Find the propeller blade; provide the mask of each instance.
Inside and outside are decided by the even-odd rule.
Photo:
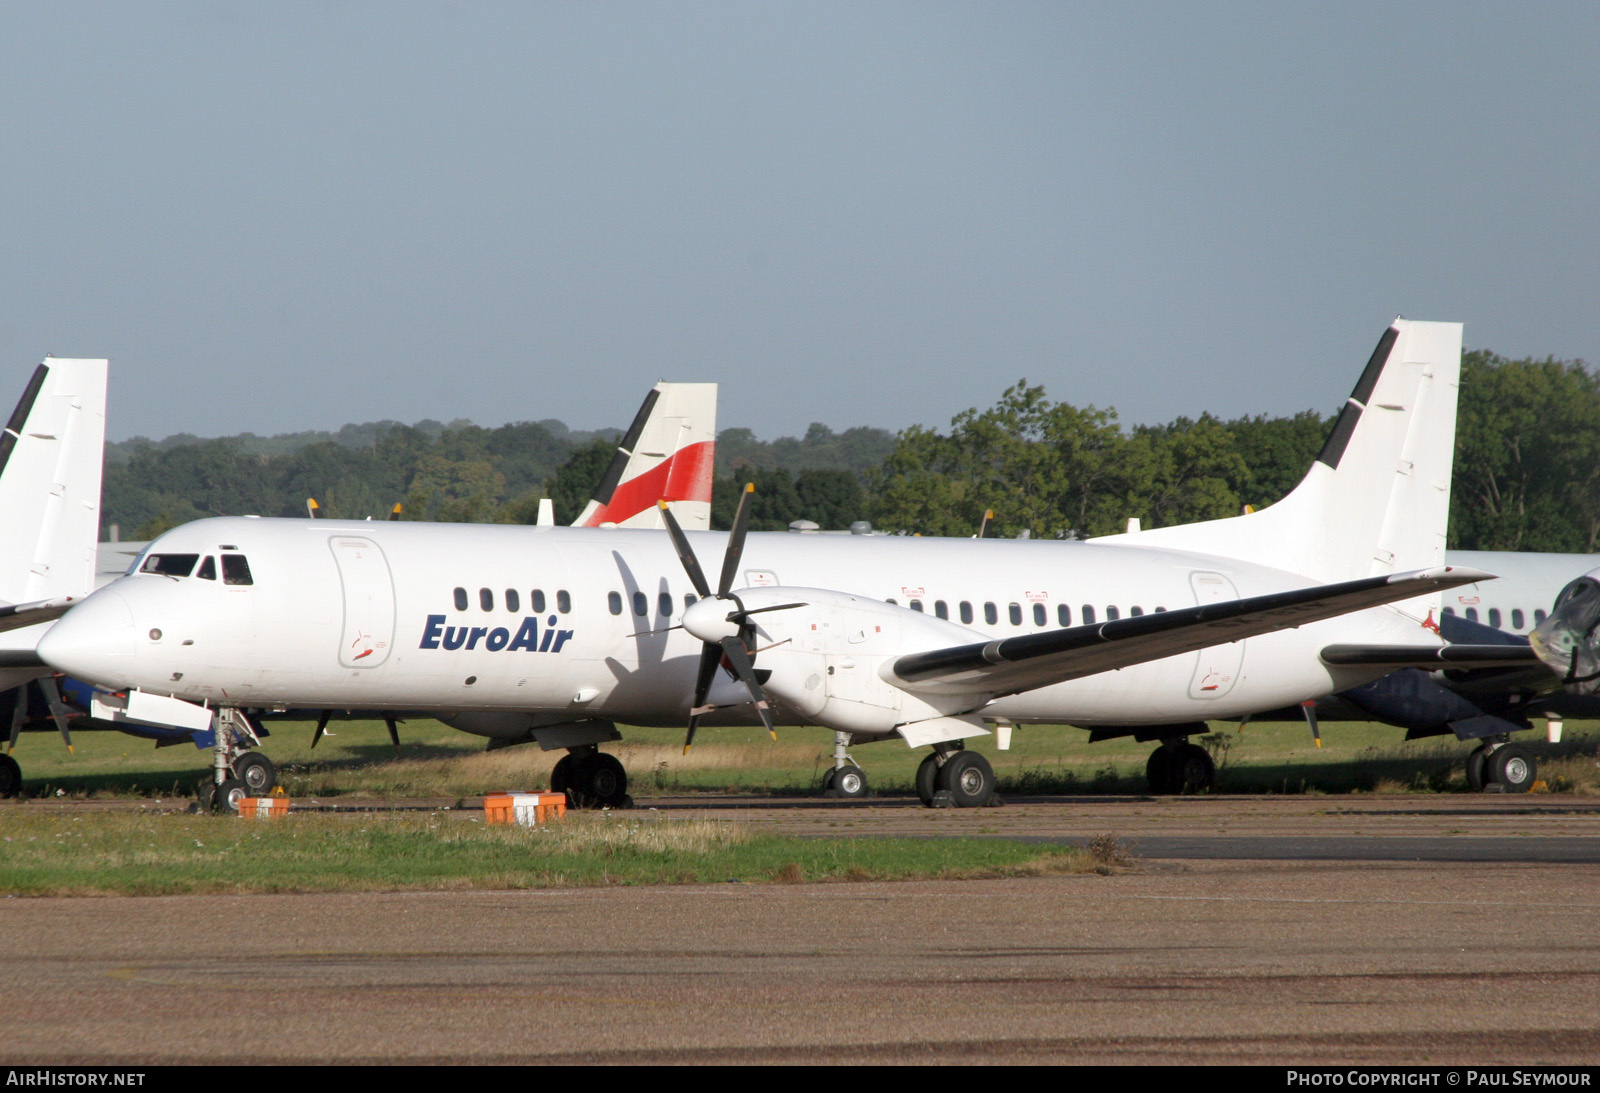
[[[788,603],[741,611],[739,617],[743,619],[761,613],[786,610],[804,607],[809,605],[803,602]]]
[[[397,501],[392,508],[387,518],[390,521],[397,521],[401,519],[402,508],[402,504]]]
[[[74,754],[74,750],[68,725],[67,710],[61,699],[59,689],[54,677],[45,677],[38,681],[43,692],[52,717],[69,752]]]
[[[315,498],[306,498],[306,505],[309,519],[317,519],[321,517],[320,507]]]
[[[664,502],[657,502],[676,551],[696,591],[702,599],[711,594],[703,572],[684,533],[672,513],[669,506]]]
[[[400,743],[398,735],[396,718],[387,716],[384,720],[391,740],[395,749],[397,757],[401,752]]]
[[[8,755],[15,748],[26,712],[27,697],[26,684],[21,687],[15,688],[11,693],[15,703],[12,713],[7,750]]]
[[[718,597],[725,597],[731,589],[736,578],[751,515],[752,499],[755,487],[753,483],[747,483],[739,502],[725,555],[718,587]]]
[[[705,705],[708,693],[722,658],[722,651],[719,645],[705,644],[703,648],[696,681],[689,725],[684,747],[684,754],[687,754],[694,738],[700,716],[704,710],[709,709]]]
[[[324,711],[319,718],[314,730],[311,748],[315,748],[319,740],[324,734],[326,727],[331,715],[329,711]]]
[[[773,740],[777,740],[775,724],[771,715],[769,704],[754,674],[753,665],[741,640],[735,636],[722,639],[721,646],[723,654],[733,667],[738,678],[745,684],[751,695],[757,711]]]
[[[1312,733],[1315,745],[1319,750],[1322,746],[1318,721],[1315,709],[1315,700],[1308,700],[1301,703],[1302,710]]]

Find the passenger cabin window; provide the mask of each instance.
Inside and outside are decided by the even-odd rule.
[[[1063,603],[1058,605],[1057,613],[1058,623],[1060,627],[1071,627],[1071,615],[1070,608]]]
[[[198,554],[165,554],[148,556],[140,572],[176,577],[189,577],[200,557]]]
[[[911,610],[921,613],[924,611],[923,602],[919,599],[913,599],[909,601],[908,606]]]
[[[660,615],[669,616],[673,613],[673,601],[669,592],[662,592],[658,594],[658,609]]]
[[[1470,607],[1465,610],[1465,617],[1470,621],[1477,622],[1478,621],[1478,613],[1476,608]]]
[[[1501,626],[1502,618],[1501,611],[1497,608],[1490,608],[1488,611],[1488,622],[1490,626],[1499,629]]]
[[[634,613],[639,616],[645,616],[648,612],[648,600],[645,594],[641,591],[637,591],[632,594],[633,607]]]
[[[571,609],[571,599],[568,590],[557,590],[556,597],[557,609],[559,613],[564,614],[570,613]]]
[[[215,580],[217,575],[214,556],[206,556],[195,574],[198,578],[208,580]]]
[[[941,619],[948,619],[949,617],[947,601],[937,600],[934,605],[934,612],[936,616]]]
[[[998,623],[998,612],[995,604],[991,601],[984,604],[984,616],[987,624],[992,625]]]
[[[622,600],[620,595],[617,591],[613,591],[608,594],[608,604],[609,610],[612,615],[622,615]]]
[[[972,606],[969,601],[960,601],[959,606],[959,615],[960,621],[964,624],[971,624],[974,620],[974,615]]]
[[[465,589],[461,587],[454,588],[454,604],[456,609],[460,611],[465,611],[468,607],[468,597]]]
[[[223,581],[227,585],[248,586],[253,584],[252,574],[246,557],[241,554],[222,554]]]
[[[898,605],[897,601],[894,597],[886,598],[885,602],[891,605]]]
[[[1130,615],[1134,617],[1142,616],[1144,613],[1142,606],[1134,606],[1130,608]]]
[[[520,610],[520,596],[517,590],[507,588],[504,594],[504,601],[507,612],[516,613]]]
[[[1541,624],[1547,618],[1547,612],[1542,609],[1535,609],[1534,614],[1535,625]]]
[[[1092,605],[1086,604],[1082,606],[1082,620],[1085,625],[1096,623],[1096,616],[1095,611]]]
[[[1020,626],[1022,623],[1022,610],[1020,604],[1013,602],[1008,605],[1008,614],[1009,620],[1013,626]]]
[[[1456,613],[1453,607],[1445,606],[1442,611],[1443,615],[1454,616]]]
[[[1512,609],[1511,614],[1512,628],[1518,630],[1523,629],[1525,625],[1525,616],[1522,609]]]
[[[530,595],[530,602],[531,610],[536,613],[541,613],[545,611],[546,605],[546,599],[545,594],[542,589],[534,589]]]
[[[1120,619],[1120,610],[1115,606],[1107,606],[1106,611],[1106,617],[1108,621]]]
[[[692,593],[686,593],[684,596],[684,604],[686,609],[694,604],[697,599],[696,595]]]
[[[479,594],[479,600],[481,609],[486,612],[492,611],[494,607],[494,597],[492,591],[486,588],[481,588]]]
[[[1042,603],[1035,603],[1033,606],[1033,614],[1035,626],[1046,626],[1048,619],[1047,610]]]

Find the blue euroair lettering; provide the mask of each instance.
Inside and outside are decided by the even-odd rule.
[[[508,628],[498,627],[491,629],[486,627],[446,626],[446,614],[431,614],[426,617],[419,648],[426,649],[502,651],[545,652],[559,652],[565,643],[574,636],[575,631],[556,628],[557,616],[550,616],[541,634],[539,620],[532,616],[524,617],[514,636]]]

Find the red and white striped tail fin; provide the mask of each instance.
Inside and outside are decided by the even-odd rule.
[[[684,529],[709,530],[714,471],[717,385],[713,383],[660,383],[651,390],[618,447],[614,458],[592,499],[572,525],[580,527],[616,526],[632,528],[663,528],[658,501],[672,502],[675,517]]]

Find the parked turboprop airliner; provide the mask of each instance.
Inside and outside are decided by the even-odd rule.
[[[156,539],[135,571],[76,606],[39,644],[49,664],[109,690],[98,705],[173,724],[236,724],[253,708],[430,709],[455,726],[500,741],[570,749],[554,776],[582,799],[613,804],[625,797],[626,772],[596,745],[619,737],[614,723],[722,723],[813,723],[856,742],[892,738],[932,750],[918,774],[921,796],[975,806],[993,797],[993,771],[960,741],[1021,722],[1067,722],[1166,742],[1150,759],[1160,786],[1203,783],[1210,760],[1185,738],[1207,719],[1234,716],[1343,689],[1382,673],[1362,661],[1374,649],[1437,653],[1438,591],[1489,576],[1439,565],[1447,505],[1461,326],[1398,320],[1386,332],[1320,458],[1290,498],[1243,520],[1275,539],[1262,559],[1144,546],[747,533],[748,494],[730,537],[681,531],[663,508],[669,532],[226,518],[193,522]],[[234,733],[217,733],[219,798],[239,794],[221,757]],[[865,790],[860,769],[845,761],[833,773],[841,793]],[[697,559],[722,552],[721,576],[713,589]]]

